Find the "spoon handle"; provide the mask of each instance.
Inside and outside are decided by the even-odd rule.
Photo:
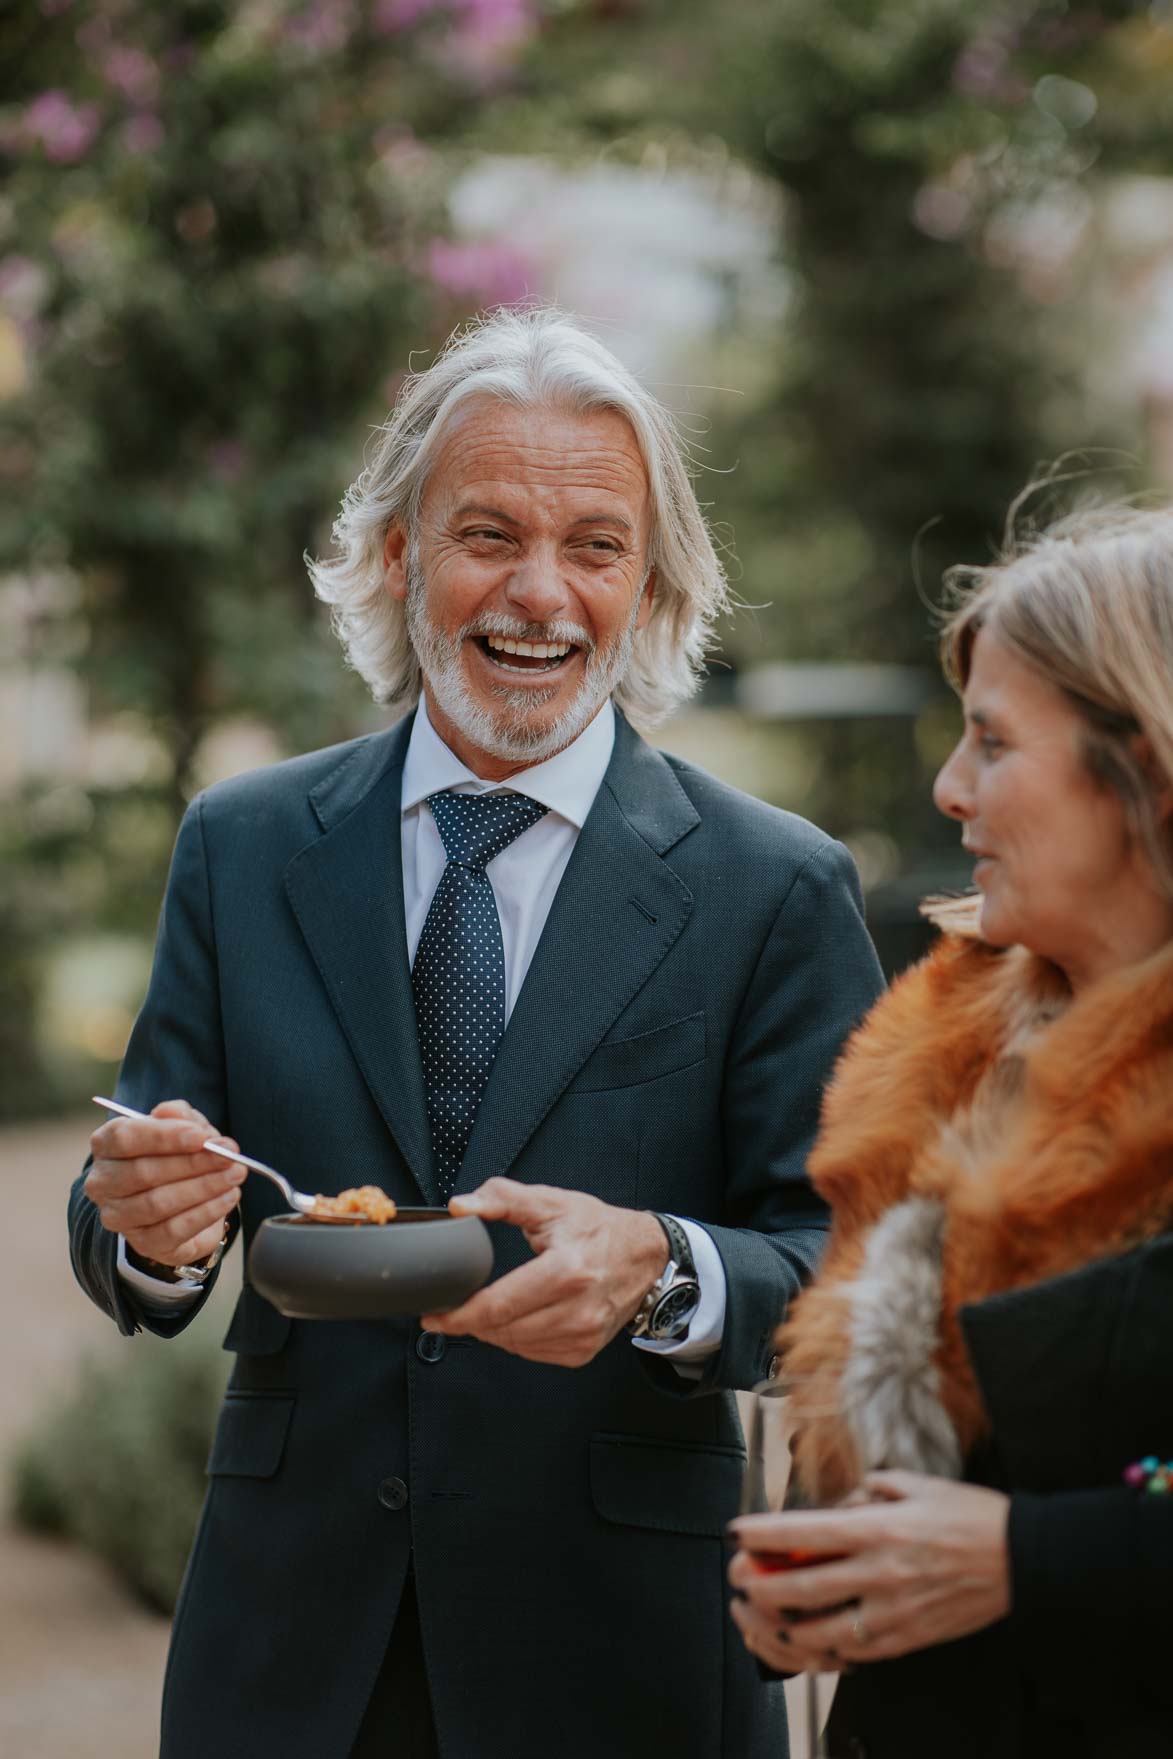
[[[108,1110],[134,1120],[141,1121],[154,1121],[149,1114],[134,1109],[108,1098],[101,1096],[92,1096],[93,1103]]]
[[[210,1139],[203,1144],[204,1149],[258,1172],[276,1184],[292,1207],[304,1211],[313,1208],[313,1199],[295,1190],[285,1176],[270,1166],[253,1158],[229,1149],[216,1139]]]

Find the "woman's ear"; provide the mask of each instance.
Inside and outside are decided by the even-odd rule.
[[[406,554],[408,541],[406,533],[398,521],[392,520],[388,527],[383,548],[384,583],[389,595],[401,601],[406,597],[407,589]]]
[[[1151,789],[1153,802],[1158,819],[1166,825],[1173,817],[1173,782],[1163,769],[1147,735],[1137,733],[1131,741],[1132,750],[1144,773]]]

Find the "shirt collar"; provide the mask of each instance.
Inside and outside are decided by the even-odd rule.
[[[503,783],[486,781],[478,777],[459,760],[437,734],[428,717],[425,699],[421,694],[411,733],[402,776],[401,810],[406,813],[437,792],[458,788],[468,792],[485,792],[505,788],[534,799],[582,830],[612,755],[615,732],[614,710],[609,699],[575,741],[551,758],[517,773]]]

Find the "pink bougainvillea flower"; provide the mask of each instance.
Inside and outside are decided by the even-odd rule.
[[[26,139],[39,143],[49,159],[62,163],[75,162],[83,158],[96,137],[101,121],[99,109],[95,104],[74,105],[66,93],[59,89],[50,89],[42,93],[26,107],[22,120],[22,130]]]
[[[102,72],[108,84],[135,105],[146,106],[156,97],[159,85],[159,70],[153,59],[142,50],[132,47],[112,45],[102,58]]]
[[[426,267],[433,281],[445,291],[461,299],[472,299],[484,306],[512,304],[533,294],[536,280],[534,266],[513,247],[501,241],[456,241],[436,239],[428,247]]]

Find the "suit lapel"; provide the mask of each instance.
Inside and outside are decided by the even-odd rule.
[[[463,1192],[508,1169],[582,1064],[665,956],[685,926],[693,903],[689,892],[662,855],[701,821],[668,764],[617,717],[615,749],[606,775],[565,872],[499,1050],[455,1189]]]
[[[406,939],[401,846],[401,786],[411,718],[360,746],[309,796],[324,833],[292,859],[285,872],[286,890],[302,932],[363,1077],[416,1182],[429,1201],[437,1201]]]

